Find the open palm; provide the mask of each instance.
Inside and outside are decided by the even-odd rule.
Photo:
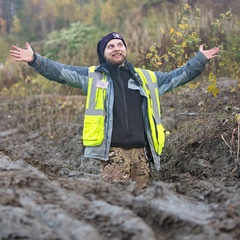
[[[34,55],[33,57],[34,52],[31,47],[29,43],[27,41],[25,45],[26,47],[26,49],[23,49],[13,45],[11,50],[10,51],[11,56],[14,57],[16,62],[28,62],[28,63],[32,61],[33,61],[34,57]]]
[[[218,47],[215,47],[211,49],[207,50],[203,50],[203,45],[200,45],[199,51],[201,51],[205,56],[208,60],[209,60],[216,57],[218,53],[220,50]]]

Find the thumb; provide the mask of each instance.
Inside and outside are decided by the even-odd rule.
[[[30,44],[27,42],[26,41],[25,45],[28,50],[30,48]]]
[[[203,51],[203,45],[200,45],[199,50],[202,51]]]

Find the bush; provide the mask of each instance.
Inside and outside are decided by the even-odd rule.
[[[97,27],[90,27],[83,24],[79,22],[71,24],[70,29],[63,29],[60,31],[55,31],[48,35],[46,43],[44,44],[43,51],[44,56],[48,57],[48,58],[62,62],[66,64],[77,65],[81,65],[88,66],[91,64],[98,64],[98,61],[96,53],[96,48],[98,40],[102,37],[102,34]]]

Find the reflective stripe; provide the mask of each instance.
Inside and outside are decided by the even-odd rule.
[[[138,72],[146,87],[146,90],[149,95],[150,93],[149,97],[151,100],[151,105],[153,108],[154,115],[157,119],[156,120],[158,121],[157,124],[161,123],[160,107],[160,103],[158,91],[158,87],[155,73],[151,71],[147,70],[141,69],[136,68],[135,70]],[[158,104],[153,104],[153,103],[157,103]]]
[[[151,71],[137,68],[134,69],[137,71],[140,76],[143,82],[143,87],[147,95],[148,113],[148,117],[151,131],[152,141],[153,139],[154,148],[157,154],[161,154],[165,141],[165,130],[161,122],[160,104],[160,100],[158,92],[158,88],[157,79],[155,73]]]
[[[89,68],[89,75],[88,90],[86,103],[86,107],[85,114],[90,115],[104,115],[104,101],[106,94],[106,89],[101,88],[97,88],[96,85],[99,80],[105,81],[106,83],[106,74],[103,78],[102,76],[104,75],[98,72],[94,72],[95,70],[95,66],[93,66]]]
[[[106,96],[106,88],[96,86],[99,81],[106,82],[106,75],[95,71],[95,66],[89,67],[89,74],[88,89],[86,103],[85,113],[84,118],[83,137],[83,146],[97,146],[101,144],[104,138],[104,127],[105,113],[104,104]]]

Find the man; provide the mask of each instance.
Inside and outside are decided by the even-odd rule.
[[[160,72],[154,72],[133,67],[127,60],[127,47],[124,38],[116,32],[112,32],[105,36],[98,42],[97,49],[100,65],[89,67],[69,66],[55,62],[34,53],[29,43],[26,43],[26,50],[13,45],[10,52],[17,62],[26,62],[39,73],[50,80],[51,80],[74,87],[82,88],[87,93],[86,108],[83,133],[83,144],[86,146],[84,154],[85,158],[93,158],[101,160],[101,176],[104,181],[113,182],[126,182],[130,180],[136,181],[138,189],[143,189],[151,182],[150,162],[152,162],[158,171],[160,167],[160,157],[164,144],[165,137],[164,128],[161,123],[160,104],[159,97],[164,93],[190,81],[199,76],[209,60],[216,57],[219,51],[217,47],[207,50],[203,50],[203,46],[200,46],[199,50],[194,58],[187,62],[185,66],[166,73]]]

